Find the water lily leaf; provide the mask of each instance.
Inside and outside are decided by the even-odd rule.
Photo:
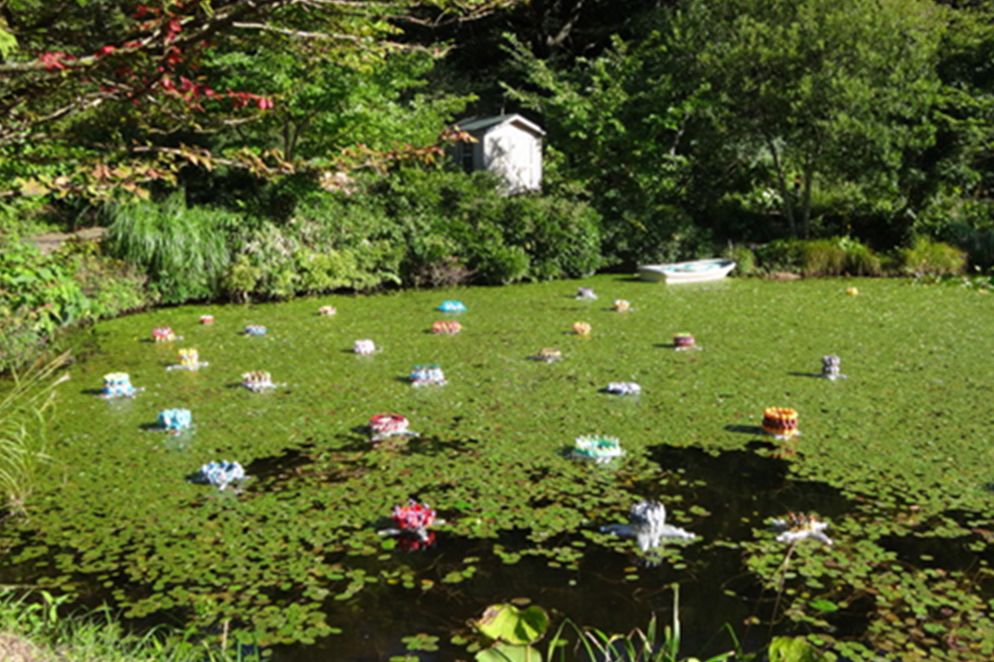
[[[543,608],[534,605],[521,609],[511,604],[505,604],[490,605],[476,624],[477,628],[488,638],[513,644],[530,644],[540,639],[549,627],[549,617]]]
[[[542,662],[542,657],[540,651],[529,646],[519,646],[499,643],[495,646],[484,650],[476,654],[475,659],[479,662]]]
[[[825,599],[817,599],[810,602],[809,605],[814,609],[825,612],[834,612],[839,610],[839,606],[833,602]]]
[[[770,643],[769,656],[770,662],[822,662],[825,658],[821,653],[802,638],[777,637]]]

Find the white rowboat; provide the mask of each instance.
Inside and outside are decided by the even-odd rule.
[[[676,263],[653,265],[642,265],[638,267],[639,276],[644,280],[654,282],[681,283],[698,282],[716,280],[724,278],[736,267],[736,261],[729,259],[708,259]]]

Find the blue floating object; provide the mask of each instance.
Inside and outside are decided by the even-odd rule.
[[[447,300],[440,305],[438,309],[443,312],[462,312],[466,310],[466,306],[462,302],[458,301],[451,300]]]
[[[170,409],[162,411],[158,415],[158,422],[160,426],[167,430],[177,432],[191,427],[192,423],[192,415],[190,411],[186,409]]]
[[[202,480],[223,490],[232,482],[238,480],[244,480],[246,477],[243,467],[237,462],[220,461],[222,462],[211,462],[202,466],[200,470],[200,476]]]
[[[245,328],[245,334],[252,336],[265,336],[267,333],[267,327],[260,325],[247,325]]]

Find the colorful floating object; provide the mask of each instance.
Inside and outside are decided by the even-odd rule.
[[[595,300],[598,298],[593,289],[594,288],[580,287],[577,293],[574,298],[578,300]]]
[[[164,429],[171,432],[176,433],[191,427],[192,423],[192,415],[190,411],[186,409],[168,409],[160,412],[157,417],[158,425]]]
[[[412,499],[405,505],[395,506],[391,516],[396,528],[392,528],[378,531],[379,535],[402,536],[429,544],[433,541],[435,535],[427,529],[436,521],[437,512],[426,504],[420,504]],[[419,547],[414,545],[411,549],[416,549]]]
[[[418,437],[418,433],[412,432],[408,430],[409,422],[407,418],[399,414],[392,413],[390,414],[379,414],[374,416],[369,420],[368,425],[374,435],[370,440],[374,442],[386,438],[394,436],[403,436]]]
[[[619,438],[597,435],[585,435],[577,438],[571,451],[570,456],[576,459],[594,460],[599,463],[605,463],[622,456],[625,452],[621,449]]]
[[[136,389],[131,383],[129,373],[119,372],[104,374],[104,386],[101,393],[102,397],[110,398],[123,397],[132,397],[142,389]]]
[[[194,371],[202,367],[206,367],[209,363],[199,361],[198,350],[190,348],[179,349],[179,365],[171,365],[166,368],[169,370],[184,369]]]
[[[466,311],[466,306],[462,302],[453,300],[445,300],[438,308],[440,311],[449,313],[462,312]]]
[[[631,303],[627,300],[619,299],[614,301],[612,307],[614,311],[619,312],[627,312],[631,310]]]
[[[767,407],[764,412],[762,426],[764,431],[780,439],[790,439],[799,435],[798,422],[798,414],[796,410],[788,408],[774,407]]]
[[[543,361],[547,363],[551,363],[559,361],[563,358],[561,351],[555,348],[541,348],[535,356],[534,359],[539,361]]]
[[[591,334],[592,328],[590,324],[586,322],[578,322],[573,323],[572,329],[575,334],[583,336],[588,336]]]
[[[850,287],[845,290],[845,293],[848,295],[855,296],[859,294],[858,288],[854,287]]]
[[[681,332],[679,333],[675,333],[673,337],[673,342],[674,346],[677,351],[682,351],[700,348],[696,345],[696,340],[693,334],[685,332]]]
[[[372,340],[366,339],[356,340],[354,344],[354,353],[361,355],[368,355],[373,354],[376,350],[375,344]]]
[[[772,520],[773,525],[782,531],[775,540],[791,544],[804,539],[812,539],[827,545],[833,545],[833,541],[823,532],[829,527],[828,523],[818,519],[816,515],[790,512],[786,518]]]
[[[606,390],[609,393],[620,395],[637,395],[641,393],[641,389],[640,385],[634,382],[612,382],[607,385]]]
[[[634,538],[643,552],[647,552],[651,549],[659,546],[663,539],[679,539],[690,540],[696,538],[695,534],[678,527],[674,527],[666,524],[666,510],[662,503],[650,500],[644,500],[638,502],[631,507],[629,513],[629,523],[603,526],[600,531],[628,538]]]
[[[270,373],[266,371],[250,371],[242,374],[242,378],[241,385],[254,392],[262,392],[268,389],[276,388],[277,384],[272,382]]]
[[[325,306],[321,306],[318,311],[320,315],[328,316],[332,316],[337,314],[337,309],[333,306],[327,305]]]
[[[201,466],[199,474],[200,482],[204,482],[216,486],[221,490],[225,490],[227,486],[235,481],[246,480],[246,475],[244,469],[238,462],[221,461],[219,462],[211,462]]]
[[[268,328],[262,325],[247,325],[244,330],[244,334],[248,336],[263,336],[267,335]]]
[[[413,386],[418,387],[429,385],[445,385],[447,381],[442,370],[438,364],[426,364],[424,365],[416,365],[410,374],[410,379]]]
[[[846,375],[841,374],[840,369],[841,361],[840,357],[833,355],[830,355],[822,357],[822,371],[821,376],[832,381],[839,379],[847,379]]]
[[[216,318],[212,315],[200,315],[200,324],[206,325],[213,324]]]
[[[433,334],[446,334],[453,335],[458,333],[462,330],[462,326],[458,321],[452,320],[441,320],[433,323],[431,329]]]
[[[171,328],[167,326],[155,327],[152,331],[152,340],[157,343],[170,342],[177,340],[177,337]]]

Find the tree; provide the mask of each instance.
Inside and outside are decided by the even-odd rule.
[[[929,0],[689,0],[677,15],[674,45],[693,59],[688,75],[698,78],[712,90],[712,129],[722,142],[743,154],[767,158],[776,181],[782,211],[792,234],[809,236],[812,186],[818,178],[824,183],[844,182],[901,206],[900,175],[906,156],[932,145],[935,129],[930,116],[940,86],[935,67],[946,14]]]
[[[519,0],[397,0],[389,3],[350,0],[149,0],[143,4],[124,0],[11,0],[0,6],[0,136],[0,170],[11,180],[19,175],[23,189],[72,191],[93,194],[104,188],[120,189],[124,184],[138,191],[138,181],[170,176],[177,162],[212,166],[220,162],[249,168],[260,174],[277,174],[292,169],[292,152],[252,150],[219,160],[208,147],[222,135],[224,144],[235,145],[240,139],[239,131],[268,113],[310,84],[308,65],[335,66],[345,72],[369,72],[398,51],[432,51],[430,46],[397,41],[406,22],[469,20]],[[243,75],[245,62],[256,65],[251,76]],[[67,161],[81,166],[67,173]],[[295,141],[282,140],[284,149]]]

